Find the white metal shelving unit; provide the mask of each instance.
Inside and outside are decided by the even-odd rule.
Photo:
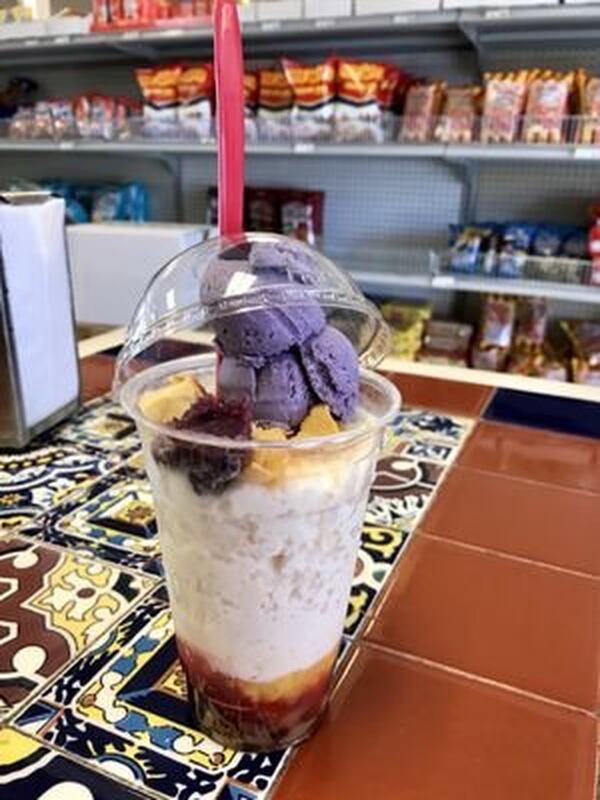
[[[293,185],[327,191],[325,249],[348,266],[361,285],[371,293],[398,296],[409,290],[440,296],[453,292],[504,292],[523,295],[542,294],[559,303],[569,303],[574,312],[598,313],[600,289],[585,286],[429,274],[427,252],[444,247],[448,223],[480,218],[532,218],[572,222],[581,221],[588,203],[600,193],[600,147],[573,145],[395,145],[295,144],[249,144],[247,178],[249,185]],[[311,59],[334,52],[395,60],[414,73],[462,83],[479,80],[480,69],[509,68],[534,64],[562,68],[583,64],[600,72],[600,4],[387,14],[363,17],[254,23],[243,25],[246,59],[262,61],[287,53]],[[0,74],[29,68],[55,95],[64,84],[66,93],[85,86],[86,75],[105,91],[119,93],[134,86],[129,75],[133,65],[190,56],[208,58],[212,47],[210,27],[50,37],[38,39],[0,40]],[[60,170],[81,180],[87,170],[102,178],[109,172],[108,163],[128,177],[152,175],[154,161],[162,165],[161,181],[165,179],[164,165],[177,188],[174,204],[178,217],[196,218],[205,188],[215,181],[214,145],[183,141],[13,141],[0,138],[0,172],[35,178]],[[303,166],[290,169],[290,158]]]

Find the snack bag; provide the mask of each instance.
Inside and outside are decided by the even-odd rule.
[[[524,269],[536,230],[536,226],[529,223],[510,223],[505,226],[497,264],[497,272],[500,277],[511,278],[523,278]]]
[[[287,190],[282,193],[280,210],[281,220],[281,231],[284,235],[301,240],[315,247],[322,232],[322,226],[324,199],[324,193],[320,191]]]
[[[548,70],[536,75],[530,82],[524,120],[522,138],[527,143],[558,144],[566,140],[565,118],[569,110],[569,102],[574,82],[574,73],[558,73]]]
[[[411,76],[394,65],[386,65],[385,75],[380,84],[378,96],[379,106],[382,112],[383,136],[383,142],[392,141],[395,137],[398,118],[408,89],[412,82]]]
[[[407,304],[393,301],[381,305],[381,312],[392,329],[392,346],[394,355],[409,361],[415,361],[420,350],[425,329],[425,323],[430,319],[432,312],[431,306],[427,304]]]
[[[449,321],[429,320],[426,325],[422,348],[418,355],[418,360],[433,363],[461,366],[467,367],[468,363],[468,356],[473,333],[473,325]]]
[[[296,139],[312,141],[321,140],[325,141],[333,139],[336,86],[335,60],[331,58],[317,65],[307,65],[284,58],[282,64],[287,80],[293,91],[294,101],[291,117],[293,133]]]
[[[511,344],[516,316],[516,301],[512,298],[504,296],[490,295],[485,298],[479,340],[479,346],[484,349],[490,347],[498,347],[508,350]]]
[[[521,117],[525,104],[527,92],[529,73],[525,70],[511,73],[487,73],[485,77],[485,88],[481,129],[481,142],[486,143],[511,143],[516,141]]]
[[[573,380],[577,383],[582,383],[600,386],[600,322],[576,320],[574,321],[561,321],[561,327],[567,336],[571,346],[572,354],[571,364],[573,376]]]
[[[144,101],[144,131],[146,135],[157,137],[173,135],[177,134],[178,130],[179,82],[182,71],[181,65],[170,65],[154,68],[138,68],[135,73]]]
[[[385,85],[388,71],[386,65],[375,62],[357,61],[346,59],[340,59],[337,64],[337,100],[335,106],[335,140],[341,142],[365,142],[382,143],[384,139],[384,113],[381,105],[381,101],[392,103],[393,93],[390,86]]]
[[[405,142],[424,143],[431,140],[442,102],[445,83],[438,81],[430,83],[417,84],[411,87],[407,93],[400,136],[400,140]]]
[[[258,75],[254,72],[246,72],[244,76],[244,97],[245,119],[245,133],[246,141],[255,143],[258,139],[257,113],[258,101]]]
[[[31,134],[33,139],[53,139],[55,134],[54,125],[54,118],[51,103],[44,101],[40,101],[35,104],[33,114],[33,121]]]
[[[257,119],[260,138],[266,141],[288,141],[291,137],[291,112],[294,100],[293,92],[283,71],[279,69],[260,69],[258,73],[258,98]]]
[[[71,100],[61,99],[49,101],[52,113],[54,128],[54,135],[56,139],[72,138],[76,133],[75,119],[73,111],[73,106]]]
[[[481,96],[481,88],[476,86],[469,86],[465,87],[451,87],[447,89],[441,115],[435,128],[434,137],[437,141],[445,143],[469,143],[475,140],[479,103]]]
[[[578,70],[575,79],[577,94],[577,113],[581,116],[577,126],[576,141],[582,144],[595,144],[600,143],[600,78],[590,75],[584,70]]]
[[[178,118],[183,134],[192,138],[208,139],[212,132],[212,99],[214,91],[214,84],[213,65],[208,63],[181,66],[178,78],[177,90],[178,102]]]
[[[547,303],[544,298],[526,297],[519,300],[517,306],[515,344],[517,348],[530,348],[540,347],[544,342],[546,335],[548,320],[548,310]]]

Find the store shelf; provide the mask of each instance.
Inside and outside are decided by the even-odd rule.
[[[292,144],[263,143],[247,145],[246,152],[251,155],[282,155],[322,157],[328,159],[336,157],[381,158],[437,158],[455,161],[461,160],[528,162],[544,161],[560,163],[587,162],[600,162],[600,146],[589,146],[569,144],[559,145],[493,145],[475,144],[471,145],[415,144],[396,143],[380,145],[299,143]],[[118,142],[95,140],[65,140],[56,142],[51,140],[35,140],[27,141],[7,139],[0,139],[0,152],[66,152],[87,154],[128,155],[134,154],[150,156],[154,154],[213,155],[216,151],[215,144],[190,141],[133,140]]]
[[[340,52],[421,52],[425,49],[463,48],[472,43],[479,53],[486,48],[524,46],[532,47],[577,46],[584,42],[596,43],[600,34],[600,5],[580,5],[497,8],[461,11],[413,12],[350,17],[270,21],[244,24],[244,41],[246,54],[249,58],[297,52],[316,53],[333,48]],[[212,46],[212,32],[209,24],[201,26],[160,30],[138,30],[101,34],[56,35],[44,37],[0,40],[0,57],[3,66],[69,63],[85,61],[144,60],[168,55],[192,53],[199,57],[208,55]]]
[[[505,279],[481,276],[431,275],[424,272],[418,273],[403,273],[350,270],[350,274],[364,291],[374,296],[401,296],[406,287],[430,290],[504,294],[516,296],[542,296],[549,299],[575,303],[600,304],[600,287],[542,281]]]

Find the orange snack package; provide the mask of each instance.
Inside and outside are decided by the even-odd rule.
[[[258,76],[256,72],[246,72],[244,76],[244,95],[245,117],[245,133],[247,141],[254,142],[258,140],[258,130],[256,117],[257,113],[258,99]]]
[[[178,82],[178,97],[179,101],[178,116],[182,132],[195,138],[206,139],[210,137],[212,132],[212,102],[214,90],[214,77],[212,63],[200,63],[182,67]]]
[[[477,86],[467,86],[465,87],[449,87],[446,92],[441,116],[435,128],[434,138],[438,141],[446,143],[469,143],[475,140],[479,106],[482,90]]]
[[[568,114],[570,98],[574,83],[574,73],[559,73],[547,70],[539,74],[534,75],[530,83],[523,127],[523,141],[530,143],[558,144],[565,141],[567,137],[566,115]]]
[[[383,63],[339,59],[337,66],[337,101],[335,107],[335,140],[342,142],[352,142],[359,141],[380,143],[384,140],[383,111],[380,102],[388,69]]]
[[[177,132],[178,124],[179,91],[178,86],[182,70],[181,65],[171,65],[154,68],[138,68],[135,73],[144,101],[144,131],[147,135],[159,137],[171,135]]]
[[[284,58],[282,64],[287,80],[293,91],[294,101],[291,118],[293,134],[298,140],[329,140],[333,139],[336,84],[336,68],[335,59],[331,58],[319,64],[307,65]]]
[[[511,143],[516,141],[521,118],[526,102],[529,74],[527,69],[510,73],[487,73],[485,77],[485,89],[481,130],[481,142],[486,143]]]
[[[431,140],[443,99],[445,84],[439,81],[428,83],[417,84],[411,87],[407,93],[400,136],[400,140],[406,142],[424,143]]]
[[[285,74],[282,69],[260,69],[257,74],[258,83],[257,110],[258,129],[261,138],[267,141],[288,141],[291,137],[291,110],[293,106],[294,96]]]

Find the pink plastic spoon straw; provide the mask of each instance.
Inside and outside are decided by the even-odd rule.
[[[214,8],[214,57],[217,107],[219,219],[220,234],[224,236],[232,236],[243,232],[244,148],[245,131],[244,108],[243,61],[239,20],[235,0],[216,0]]]

